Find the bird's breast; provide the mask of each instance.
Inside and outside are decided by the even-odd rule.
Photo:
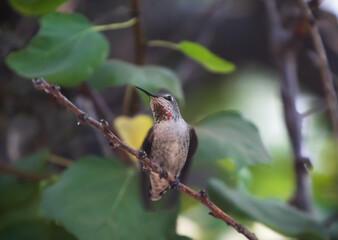
[[[151,150],[151,158],[162,165],[165,169],[171,173],[178,176],[186,160],[189,146],[189,126],[183,121],[182,123],[181,121],[173,122],[169,121],[163,122],[154,126],[154,137]]]

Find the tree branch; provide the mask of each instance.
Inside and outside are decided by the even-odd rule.
[[[300,8],[302,14],[304,18],[308,20],[308,25],[309,29],[313,42],[316,51],[319,59],[319,65],[325,92],[326,97],[330,111],[335,133],[337,139],[338,141],[338,102],[336,94],[330,69],[329,70],[328,62],[324,47],[317,27],[315,23],[314,17],[310,9],[307,4],[304,0],[298,0],[298,4]]]
[[[311,208],[311,204],[308,182],[308,173],[305,165],[311,161],[302,155],[302,134],[301,132],[303,119],[297,109],[296,104],[296,95],[298,91],[297,66],[296,55],[295,50],[288,49],[282,58],[280,68],[282,76],[281,89],[281,94],[284,111],[284,116],[292,149],[293,155],[296,185],[294,195],[290,201],[291,204],[304,211],[310,212]]]
[[[136,23],[133,28],[134,32],[134,44],[135,58],[134,62],[138,65],[143,65],[145,60],[145,53],[146,43],[144,37],[143,27],[143,23],[139,16],[140,14],[140,1],[138,0],[131,0],[132,9],[132,13],[133,17],[137,17],[139,19]]]
[[[53,85],[48,83],[43,79],[39,78],[33,80],[33,84],[37,90],[45,91],[46,93],[50,94],[56,98],[59,103],[71,111],[76,115],[78,120],[78,124],[86,123],[92,126],[104,134],[108,139],[111,147],[115,148],[119,148],[132,155],[139,159],[147,168],[156,173],[159,174],[163,173],[165,171],[160,165],[153,161],[149,159],[143,151],[139,151],[134,149],[123,143],[120,139],[116,137],[110,129],[108,122],[104,120],[97,121],[89,116],[83,111],[79,109],[63,95],[61,94],[59,86]],[[232,218],[224,212],[211,201],[208,197],[205,191],[196,192],[190,188],[179,182],[177,186],[178,190],[187,194],[201,203],[210,209],[210,215],[223,221],[228,225],[232,226],[237,232],[241,233],[249,239],[252,240],[258,240],[256,236],[252,233],[248,231],[245,227],[238,223]],[[174,176],[169,173],[163,177],[170,183],[175,181]]]
[[[133,18],[137,17],[138,21],[136,23],[133,27],[134,43],[134,63],[140,66],[144,65],[145,61],[146,53],[146,47],[147,47],[144,34],[143,26],[143,22],[140,16],[140,0],[130,0],[131,8],[131,14]],[[140,109],[140,101],[135,90],[131,85],[127,85],[123,102],[122,114],[131,116]]]
[[[298,92],[297,54],[297,50],[294,41],[293,34],[283,28],[281,22],[280,15],[277,9],[276,2],[272,0],[265,1],[265,2],[269,26],[271,47],[274,55],[274,59],[281,75],[281,96],[283,104],[284,114],[284,118],[292,148],[296,185],[292,199],[290,200],[290,204],[304,211],[311,211],[311,204],[308,183],[308,174],[305,166],[310,165],[310,160],[302,155],[302,135],[301,131],[302,119],[301,115],[298,111],[296,105],[296,96]]]

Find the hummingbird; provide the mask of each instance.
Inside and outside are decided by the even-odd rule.
[[[177,179],[181,175],[181,182],[185,175],[191,161],[192,157],[196,150],[198,142],[194,128],[185,122],[181,115],[178,104],[174,97],[170,94],[166,92],[160,92],[156,95],[153,94],[139,87],[135,87],[149,96],[151,110],[153,115],[154,123],[153,127],[148,132],[142,144],[142,150],[145,151],[148,157],[159,164],[164,169],[171,174]],[[153,172],[149,172],[150,183],[149,198],[153,201],[159,200],[162,196],[171,186],[174,187],[174,184],[170,184],[158,174]]]

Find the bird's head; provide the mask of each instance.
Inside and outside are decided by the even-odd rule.
[[[182,117],[181,116],[177,102],[173,96],[169,93],[164,91],[160,91],[157,95],[152,94],[149,92],[139,87],[136,87],[150,97],[150,106],[153,113],[154,120],[157,124],[158,123],[162,121],[175,120],[176,120]]]

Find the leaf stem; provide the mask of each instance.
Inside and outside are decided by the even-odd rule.
[[[49,162],[65,167],[68,167],[74,162],[70,160],[60,156],[52,154],[50,154],[48,159],[48,163]]]
[[[179,50],[179,48],[178,44],[172,42],[160,40],[152,40],[148,41],[148,46],[151,47],[162,47],[171,49],[175,50]]]
[[[94,26],[93,28],[95,31],[99,31],[114,30],[126,28],[133,26],[134,24],[138,22],[138,18],[134,17],[127,21],[118,23],[115,23],[103,25]]]

